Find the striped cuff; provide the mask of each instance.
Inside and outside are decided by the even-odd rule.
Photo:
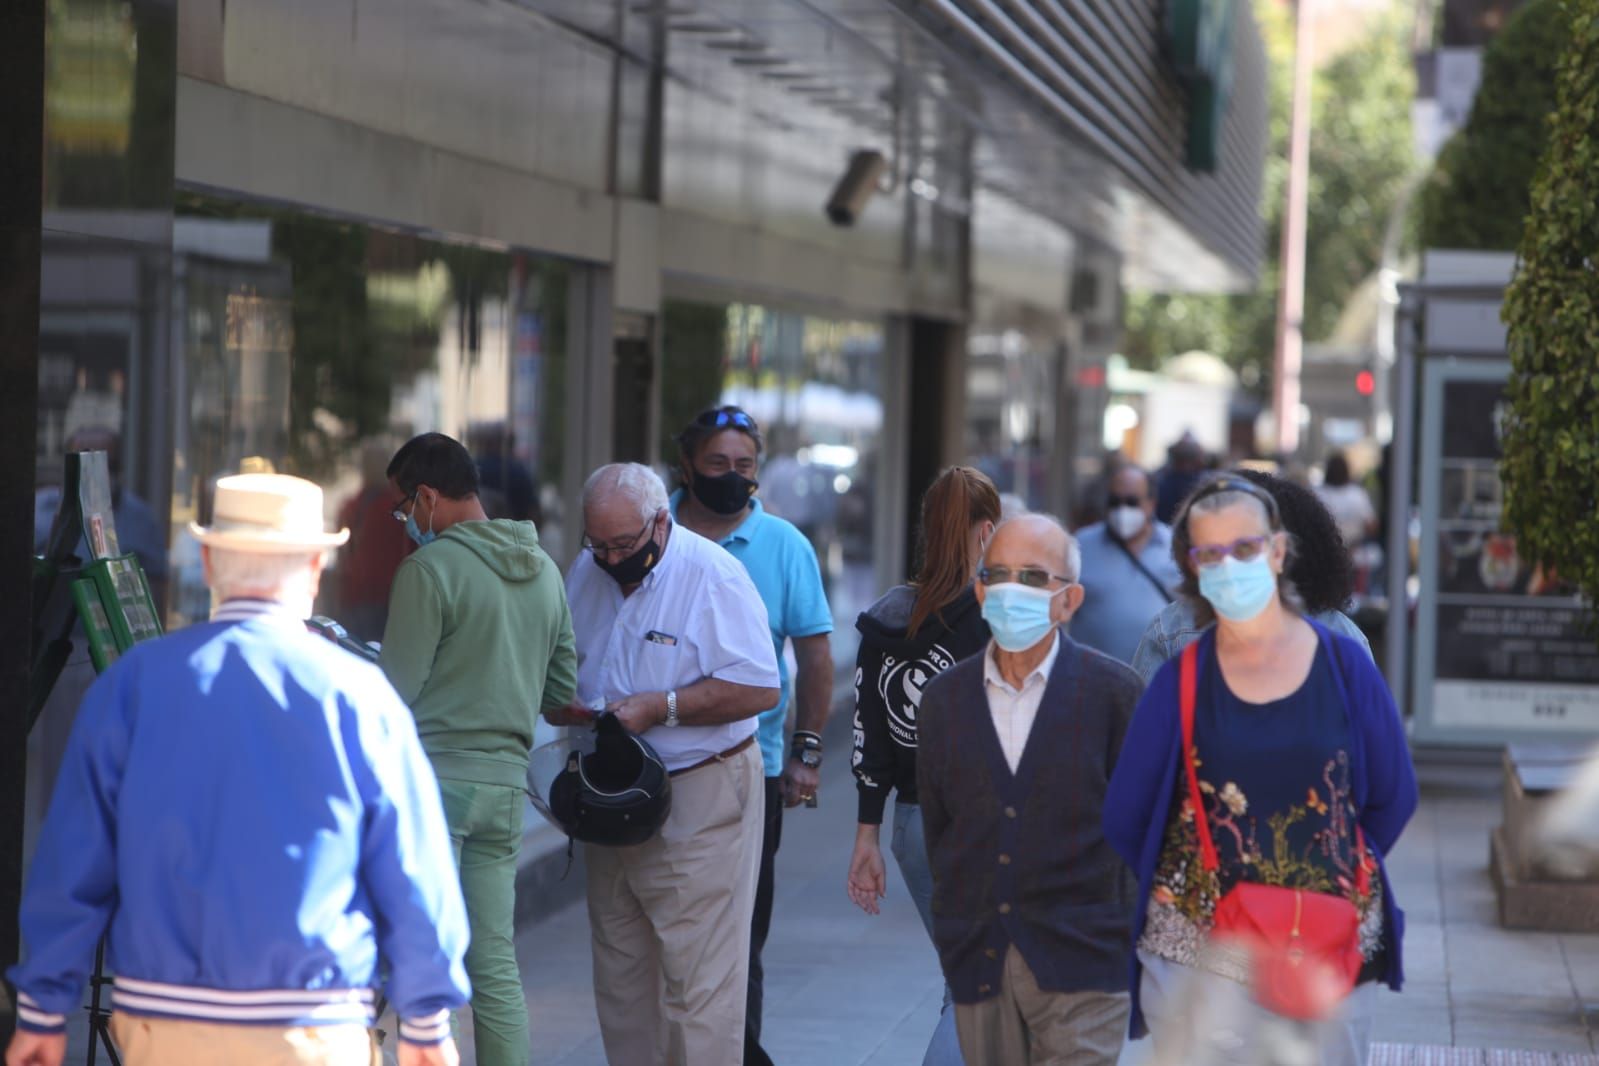
[[[433,1015],[401,1019],[399,1027],[399,1037],[404,1042],[419,1045],[439,1045],[450,1037],[449,1010],[441,1010]]]
[[[50,1034],[65,1033],[66,1019],[64,1015],[46,1012],[28,995],[19,991],[17,998],[17,1028],[36,1033]]]

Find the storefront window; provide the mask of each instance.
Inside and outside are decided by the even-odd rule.
[[[703,409],[722,404],[737,404],[758,420],[765,442],[760,494],[764,507],[796,524],[816,548],[835,621],[835,656],[854,656],[854,618],[879,595],[872,554],[874,492],[880,481],[880,445],[883,427],[882,380],[883,329],[878,323],[827,319],[748,304],[668,303],[664,318],[661,456],[675,471],[678,458],[675,434]]]
[[[397,446],[416,433],[438,430],[465,442],[479,462],[489,516],[533,519],[552,554],[561,555],[565,532],[560,486],[567,269],[559,263],[523,254],[434,241],[374,226],[187,195],[180,202],[176,255],[182,304],[178,342],[182,353],[175,451],[169,627],[204,618],[210,604],[188,520],[207,521],[216,478],[244,470],[273,470],[309,478],[324,487],[328,524],[352,529],[351,542],[332,559],[316,607],[364,640],[381,638],[392,576],[412,546],[390,514],[396,500],[383,475]]]
[[[986,332],[974,331],[969,341],[967,447],[971,462],[991,478],[999,490],[1030,510],[1047,509],[1050,494],[1050,451],[1056,424],[1055,391],[1047,340],[1012,330]]]

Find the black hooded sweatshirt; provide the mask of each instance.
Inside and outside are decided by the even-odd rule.
[[[862,637],[857,658],[853,767],[858,789],[858,822],[865,824],[881,824],[890,792],[897,790],[899,803],[917,803],[916,776],[917,715],[924,687],[933,678],[961,660],[983,652],[991,636],[971,587],[966,588],[957,598],[924,621],[914,639],[906,635],[915,600],[915,590],[903,584],[892,589],[857,619],[856,626]]]

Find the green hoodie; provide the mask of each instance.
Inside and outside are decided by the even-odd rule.
[[[543,710],[568,703],[575,693],[576,659],[571,619],[560,571],[540,546],[532,521],[495,520],[458,522],[405,560],[395,575],[381,656],[382,669],[413,712],[422,744],[440,777],[523,788],[536,719]]]

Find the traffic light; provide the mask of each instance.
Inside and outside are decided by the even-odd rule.
[[[1368,370],[1362,370],[1357,373],[1355,380],[1355,386],[1358,393],[1365,398],[1373,395],[1375,390],[1375,379],[1373,373]]]

